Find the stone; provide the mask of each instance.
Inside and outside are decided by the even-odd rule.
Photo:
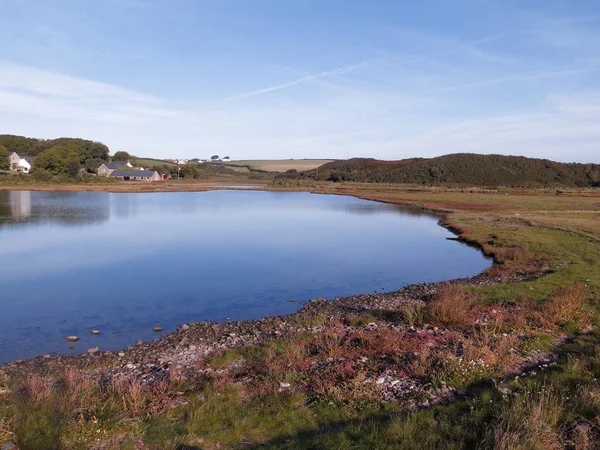
[[[80,340],[81,339],[77,336],[73,336],[75,335],[71,336],[68,336],[64,339],[69,342],[76,342]]]
[[[159,332],[163,331],[163,328],[159,326],[155,326],[153,329],[153,331],[158,332]]]
[[[118,352],[118,356],[120,357],[124,357],[125,355],[125,353],[123,352]]]
[[[98,330],[92,330],[91,329],[90,334],[95,335],[99,335],[100,333],[100,331]]]
[[[142,340],[138,340],[137,343],[137,345],[142,345],[143,343],[143,341]]]
[[[91,348],[87,350],[87,353],[90,354],[94,354],[99,352],[99,347],[93,347],[95,348]]]
[[[279,383],[281,388],[290,388],[292,384],[284,382],[281,382]]]
[[[12,441],[8,441],[2,446],[1,450],[18,450],[19,448],[16,443],[15,443]]]
[[[381,385],[382,383],[383,385],[385,381],[385,377],[380,377],[376,380],[376,384]]]
[[[185,331],[185,330],[189,330],[190,328],[190,326],[186,324],[183,324],[181,327],[181,329]]]
[[[42,356],[44,357],[42,358],[46,359],[50,359],[51,357],[51,355],[47,354]]]
[[[24,362],[24,360],[18,359],[17,361],[16,359],[16,364],[23,364]]]

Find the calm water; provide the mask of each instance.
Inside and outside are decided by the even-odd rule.
[[[0,362],[55,352],[79,353],[97,345],[102,349],[116,349],[158,336],[151,329],[158,324],[167,332],[189,321],[257,318],[291,312],[301,306],[302,301],[401,288],[405,284],[476,275],[491,264],[478,251],[446,238],[453,235],[437,224],[437,218],[417,211],[348,197],[250,191],[218,191],[195,193],[118,194],[94,192],[0,192]],[[63,337],[76,334],[82,338],[71,351]],[[100,336],[88,335],[93,328],[102,331]]]

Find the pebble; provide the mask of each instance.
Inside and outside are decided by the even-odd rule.
[[[1,450],[17,450],[20,448],[12,441],[8,441],[2,446]]]
[[[99,352],[99,347],[93,347],[95,348],[91,348],[87,350],[87,353],[90,354],[94,354],[98,352]]]
[[[380,385],[384,383],[385,381],[385,377],[381,377],[376,380],[376,384]]]
[[[90,334],[95,335],[99,335],[100,333],[100,331],[98,330],[94,330],[90,331]]]
[[[137,343],[137,345],[142,345],[143,343],[143,341],[142,340],[138,340]]]
[[[81,339],[77,336],[68,336],[64,339],[69,342],[76,342]]]
[[[281,388],[290,388],[292,384],[284,382],[281,382],[279,383]]]
[[[123,352],[118,352],[118,356],[120,357],[124,357],[125,355],[125,353]]]
[[[158,332],[159,332],[163,331],[163,328],[159,326],[155,326],[153,329],[153,331]]]
[[[190,326],[186,324],[183,324],[181,327],[181,329],[185,331],[185,330],[189,330],[190,328]]]

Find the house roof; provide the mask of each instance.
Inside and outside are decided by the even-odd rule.
[[[15,152],[10,151],[9,150],[8,155],[10,158],[14,153],[15,155]]]
[[[114,170],[110,175],[110,177],[151,177],[157,172],[148,170]]]
[[[35,158],[34,156],[22,156],[21,159],[25,159],[28,163],[32,164]]]
[[[109,169],[118,169],[126,166],[127,163],[126,162],[118,161],[113,161],[115,162],[110,162],[103,164]]]

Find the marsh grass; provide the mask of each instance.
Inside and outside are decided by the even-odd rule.
[[[447,283],[425,307],[425,317],[427,321],[440,326],[464,326],[472,322],[469,314],[475,303],[476,295],[472,292],[467,291],[464,287]]]

